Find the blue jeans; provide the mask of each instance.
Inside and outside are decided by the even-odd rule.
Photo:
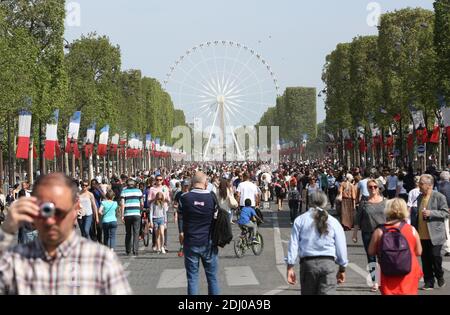
[[[88,215],[90,216],[84,216],[80,219],[78,219],[78,224],[80,228],[81,234],[83,237],[89,239],[90,237],[89,235],[91,226],[93,221],[93,215]]]
[[[370,265],[372,266],[369,271],[373,282],[376,280],[375,277],[375,270],[376,256],[370,256],[366,253],[368,253],[368,249],[372,236],[373,233],[371,232],[362,232],[362,239],[365,251],[367,256],[368,264],[372,264]]]
[[[115,249],[116,243],[117,222],[110,222],[106,223],[102,223],[104,240],[103,244],[108,247],[112,249]]]
[[[201,259],[204,268],[208,284],[208,295],[219,295],[220,291],[218,281],[218,247],[212,247],[211,241],[208,246],[192,246],[184,245],[184,259],[188,285],[188,295],[198,295],[199,264]]]

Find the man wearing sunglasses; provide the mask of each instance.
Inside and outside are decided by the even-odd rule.
[[[74,225],[80,205],[77,188],[72,179],[60,173],[53,173],[42,177],[37,180],[31,197],[24,197],[12,204],[4,225],[0,228],[0,294],[43,295],[88,295],[111,294],[130,294],[131,290],[125,276],[124,271],[116,255],[106,247],[87,240],[77,235],[74,229]],[[19,245],[12,247],[14,236],[22,223],[33,223],[39,232],[39,238],[33,242],[26,245]]]

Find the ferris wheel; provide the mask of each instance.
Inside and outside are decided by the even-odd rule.
[[[223,146],[226,139],[231,139],[240,154],[242,149],[236,138],[234,130],[242,126],[254,126],[268,108],[274,105],[280,90],[276,76],[267,60],[259,53],[253,49],[236,41],[216,40],[199,44],[189,49],[174,62],[164,80],[164,88],[171,96],[176,108],[183,110],[188,124],[201,119],[204,128],[203,130],[208,136],[205,152],[213,145]]]

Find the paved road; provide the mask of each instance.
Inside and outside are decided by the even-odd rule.
[[[232,243],[220,251],[219,275],[222,293],[226,295],[300,295],[299,285],[295,286],[288,285],[285,279],[286,268],[282,259],[286,256],[291,227],[289,220],[289,214],[287,210],[279,211],[264,211],[265,223],[259,228],[264,240],[264,250],[261,256],[257,257],[250,252],[240,259],[235,257]],[[165,254],[152,253],[151,247],[145,248],[141,242],[141,254],[136,257],[126,257],[124,246],[124,225],[119,226],[117,244],[117,253],[124,265],[130,284],[136,294],[163,295],[186,295],[186,279],[183,258],[177,257],[178,243],[177,229],[174,223],[169,223],[169,253]],[[347,282],[338,288],[338,294],[345,295],[375,295],[369,291],[368,276],[366,269],[366,256],[361,242],[353,244],[351,240],[351,234],[347,231],[347,240],[350,264],[347,270]],[[445,288],[427,292],[421,291],[420,294],[430,295],[437,294],[450,294],[450,259],[446,257],[444,261],[445,277],[449,285]],[[206,280],[202,267],[201,269],[200,294],[207,294],[207,287]],[[239,234],[238,227],[233,225],[234,236]],[[299,271],[297,266],[297,275]]]

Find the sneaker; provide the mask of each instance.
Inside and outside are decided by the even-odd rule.
[[[166,254],[166,251],[164,247],[161,249],[161,253],[163,254]]]
[[[440,278],[442,279],[438,279],[437,283],[438,283],[439,288],[442,288],[446,286],[446,282],[445,282],[444,278]]]
[[[434,289],[434,285],[426,284],[421,288],[423,291],[430,291]]]
[[[253,237],[252,244],[259,245],[260,243],[255,237],[254,239]]]
[[[152,248],[153,252],[157,252],[158,251],[156,246],[155,246]]]
[[[164,245],[164,249],[167,254],[169,251],[167,247],[165,246]]]

